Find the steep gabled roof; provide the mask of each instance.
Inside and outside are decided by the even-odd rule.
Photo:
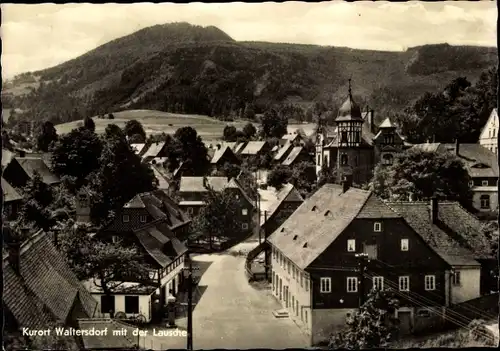
[[[348,189],[344,194],[341,187],[333,184],[327,184],[318,190],[297,209],[269,238],[269,242],[273,245],[300,268],[305,269],[326,250],[357,216],[370,196],[371,192],[353,188]],[[328,210],[330,215],[325,215]],[[297,239],[293,240],[296,235]]]
[[[90,294],[80,282],[68,266],[64,259],[54,246],[46,233],[39,232],[21,246],[19,262],[20,266],[20,274],[15,273],[8,260],[8,255],[4,255],[3,259],[4,279],[4,290],[3,300],[6,306],[22,327],[43,327],[47,325],[47,321],[55,321],[66,322],[76,298],[80,300],[82,306],[88,317],[93,317],[97,304]]]
[[[396,126],[391,122],[389,117],[387,117],[379,126],[378,128],[380,129],[387,128],[396,128]]]
[[[304,149],[302,146],[297,146],[296,148],[295,146],[287,157],[283,162],[282,164],[285,166],[289,166],[289,165],[293,164],[293,163]]]
[[[16,156],[15,153],[9,150],[5,149],[2,148],[2,159],[1,163],[2,165],[2,169],[8,165],[12,159]]]
[[[245,147],[246,147],[247,143],[248,142],[240,142],[242,143],[237,143],[234,147],[233,152],[234,150],[235,154],[240,154]]]
[[[213,156],[211,160],[211,164],[216,164],[222,159],[225,154],[229,156],[235,156],[234,153],[229,146],[221,146],[220,148],[215,150]]]
[[[161,172],[156,165],[151,165],[155,177],[158,181],[158,189],[165,190],[165,189],[169,189],[169,185],[168,181],[164,175]]]
[[[166,144],[165,142],[157,142],[159,143],[154,143],[150,145],[150,146],[147,150],[142,156],[143,159],[147,158],[151,158],[158,157],[158,154],[162,151]]]
[[[27,175],[31,178],[33,178],[35,172],[37,172],[41,175],[43,182],[49,185],[60,183],[60,179],[55,175],[51,172],[44,160],[40,158],[30,157],[16,157],[15,159]]]
[[[497,108],[493,108],[487,121],[483,127],[480,134],[479,140],[484,139],[489,139],[491,135],[485,133],[489,130],[489,127],[494,126],[495,128],[500,126],[499,125],[499,119],[498,112]]]
[[[241,150],[241,154],[244,155],[254,155],[258,154],[261,150],[266,144],[268,142],[264,141],[249,141],[243,150]]]
[[[1,180],[1,186],[2,190],[3,200],[6,203],[23,199],[23,196],[18,192],[2,177]]]
[[[216,192],[220,192],[226,189],[239,189],[243,195],[250,204],[253,204],[253,201],[243,189],[237,180],[233,178],[229,179],[225,177],[212,176],[210,177],[182,177],[180,182],[179,191],[181,193],[206,193],[209,191],[208,187],[212,188]],[[206,179],[206,185],[204,179]]]
[[[293,145],[288,139],[285,144],[278,149],[278,151],[274,157],[274,160],[277,161],[281,162],[283,159],[287,154],[287,152],[291,151],[292,147],[293,149]]]
[[[143,150],[146,145],[145,143],[136,143],[134,144],[130,144],[130,145],[132,149],[136,154],[140,154]]]
[[[295,202],[303,202],[304,200],[293,184],[288,183],[283,185],[281,189],[277,190],[273,187],[269,187],[266,189],[258,189],[260,200],[261,221],[259,222],[263,225],[272,218],[281,204],[288,201]]]
[[[424,240],[439,255],[450,265],[467,265],[476,266],[480,264],[473,259],[491,258],[490,248],[486,238],[481,234],[482,228],[482,224],[475,218],[456,203],[440,202],[438,205],[438,225],[432,223],[430,219],[430,207],[428,203],[422,202],[388,202],[387,204],[397,212],[401,214],[406,221]]]

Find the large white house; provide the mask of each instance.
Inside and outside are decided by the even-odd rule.
[[[488,120],[482,130],[479,139],[479,144],[486,148],[497,155],[498,153],[498,140],[499,124],[499,120],[497,108],[494,108],[491,113]]]

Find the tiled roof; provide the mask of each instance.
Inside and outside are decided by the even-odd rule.
[[[266,141],[249,141],[245,147],[241,152],[241,154],[246,155],[255,155],[259,153],[262,148],[266,145]]]
[[[165,267],[173,261],[177,257],[187,251],[187,249],[171,231],[168,224],[161,220],[149,224],[135,231],[134,232],[139,241],[148,254],[162,267]]]
[[[464,143],[459,145],[458,159],[462,160],[468,172],[471,177],[498,177],[499,173],[497,156],[491,151],[479,144]],[[422,144],[417,144],[412,147],[429,152],[440,152],[455,153],[456,144],[430,143],[426,143]],[[484,168],[482,165],[488,166]]]
[[[211,161],[212,164],[217,164],[222,157],[223,157],[225,153],[233,153],[231,149],[227,146],[221,146],[220,149],[218,149],[214,150],[214,153],[212,158]]]
[[[47,234],[40,232],[21,246],[20,263],[20,275],[16,274],[8,262],[8,256],[4,257],[3,263],[4,273],[4,291],[3,300],[7,307],[12,313],[20,325],[24,327],[40,327],[40,323],[44,323],[48,320],[66,322],[76,297],[79,298],[85,311],[89,317],[93,317],[97,303],[90,294],[78,280],[54,246]]]
[[[302,152],[303,148],[302,146],[297,146],[296,148],[295,146],[287,157],[283,162],[282,164],[286,166],[288,166],[292,164],[300,154]]]
[[[302,202],[305,200],[303,198],[297,190],[292,184],[288,183],[284,185],[278,191],[273,187],[269,187],[266,189],[258,189],[260,200],[261,221],[260,222],[261,225],[265,224],[266,221],[270,220],[276,211],[283,202],[290,201],[298,201]]]
[[[474,259],[485,258],[491,258],[489,244],[486,238],[481,234],[482,228],[482,223],[456,203],[442,202],[438,203],[438,217],[441,224],[436,225],[431,223],[430,216],[430,205],[425,202],[389,202],[388,205],[403,216],[407,223],[447,262],[451,265],[479,265]]]
[[[356,218],[361,219],[374,219],[395,218],[401,218],[402,216],[394,211],[383,202],[375,196],[371,195],[367,200],[359,213]]]
[[[167,195],[164,190],[159,189],[154,191],[138,194],[123,207],[126,208],[145,208],[154,219],[166,218],[165,219],[172,229],[188,223],[190,222],[190,218],[180,209],[176,202]]]
[[[154,157],[158,157],[158,155],[162,150],[164,147],[166,143],[164,142],[159,142],[157,143],[153,143],[148,149],[142,156],[143,159],[148,158]]]
[[[3,177],[1,179],[1,184],[3,199],[3,201],[7,203],[8,202],[20,200],[23,198]]]
[[[140,154],[143,150],[146,144],[144,143],[135,143],[130,145],[132,149],[136,154]]]
[[[43,182],[49,185],[55,184],[60,182],[59,178],[51,172],[44,160],[40,158],[25,157],[21,158],[22,157],[16,157],[15,159],[30,178],[34,176],[35,171],[41,175]]]
[[[280,148],[279,148],[277,153],[274,157],[274,160],[279,161],[281,162],[282,160],[290,149],[293,148],[293,144],[289,141],[287,140],[285,144]]]
[[[269,242],[302,269],[306,268],[323,252],[328,248],[331,244],[347,227],[356,217],[370,196],[372,192],[351,188],[343,194],[342,187],[332,184],[327,184],[318,190],[297,209],[269,238]],[[293,240],[296,235],[297,239]]]
[[[384,128],[395,128],[394,124],[390,121],[389,117],[387,117],[378,127],[379,129]]]
[[[78,328],[82,330],[87,330],[94,328],[97,330],[101,330],[108,329],[108,333],[106,336],[94,335],[82,335],[83,348],[87,349],[119,349],[123,350],[128,349],[132,349],[137,343],[137,337],[132,336],[136,328],[130,325],[111,319],[78,319]],[[110,331],[115,330],[126,330],[125,335],[115,335]]]
[[[236,154],[240,154],[247,144],[246,142],[240,142],[242,143],[237,143],[233,150]]]

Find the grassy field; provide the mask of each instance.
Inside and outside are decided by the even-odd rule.
[[[115,124],[122,128],[124,127],[127,121],[134,119],[138,120],[143,126],[147,134],[159,134],[163,132],[167,134],[173,134],[179,128],[186,126],[190,126],[197,130],[198,134],[206,141],[212,141],[221,140],[224,127],[228,124],[233,125],[240,130],[247,122],[246,121],[224,122],[206,116],[198,115],[193,115],[177,114],[151,110],[130,110],[114,113],[115,120],[93,118],[96,128],[96,133],[103,133],[108,124]],[[81,121],[73,121],[55,126],[58,134],[65,134],[84,123]],[[300,127],[308,134],[311,134],[314,128],[314,124],[290,124],[288,128],[290,133]]]

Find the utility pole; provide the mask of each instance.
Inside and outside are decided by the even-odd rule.
[[[193,309],[193,276],[192,261],[188,253],[188,259],[189,257],[188,264],[188,300],[187,309],[188,307],[187,316],[187,350],[193,350],[193,323],[192,319],[193,319],[192,313]]]
[[[264,248],[265,258],[265,279],[268,280],[269,264],[269,249],[268,251],[266,247]],[[264,227],[263,225],[264,231],[264,242],[268,241],[267,240],[267,232],[266,228],[267,216],[267,210],[265,210],[264,213]]]
[[[358,277],[359,283],[358,281],[359,287],[358,291],[359,295],[359,307],[361,308],[365,301],[365,286],[364,282],[365,280],[364,275],[366,268],[366,262],[368,257],[368,253],[359,253],[354,255],[357,258],[358,262]]]

